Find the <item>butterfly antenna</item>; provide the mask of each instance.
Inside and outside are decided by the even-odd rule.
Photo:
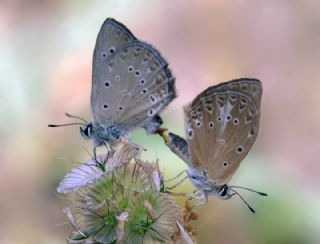
[[[70,118],[78,119],[84,122],[84,123],[77,122],[75,123],[69,123],[56,125],[54,124],[49,124],[48,127],[60,127],[64,126],[79,125],[87,126],[88,123],[89,125],[88,121],[87,121],[83,118],[78,116],[70,115],[69,113],[65,113],[65,117],[66,116]]]
[[[58,127],[67,126],[76,125],[80,125],[87,126],[87,124],[83,123],[67,123],[65,124],[57,124],[59,125],[55,124],[48,124],[48,127]]]
[[[249,188],[237,186],[229,186],[229,188],[235,188],[242,189],[252,192],[256,193],[262,196],[268,196],[268,194],[266,193],[260,192]]]
[[[84,149],[92,159],[94,159],[93,156],[85,146]]]
[[[234,194],[238,195],[240,198],[246,205],[252,213],[255,213],[256,212],[249,204],[238,192],[234,190],[229,188],[233,193],[234,191]]]
[[[62,157],[58,157],[59,160],[62,160],[68,163],[79,165],[81,164],[81,162],[73,161],[70,159],[69,159]]]
[[[85,119],[79,116],[70,115],[69,113],[65,113],[65,117],[66,116],[70,118],[73,118],[81,120],[85,123],[88,124],[89,122],[85,120]]]

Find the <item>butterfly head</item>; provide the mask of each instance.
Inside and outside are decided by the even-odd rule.
[[[190,167],[187,172],[189,177],[191,181],[197,188],[202,190],[208,194],[210,195],[214,195],[218,197],[223,200],[228,200],[231,196],[229,187],[226,185],[219,186],[217,185],[211,180],[207,178],[207,171],[205,170],[200,170]]]
[[[81,134],[83,138],[87,139],[91,139],[93,137],[92,133],[93,131],[93,127],[92,123],[90,123],[85,126],[87,127],[82,128],[84,127],[80,127],[80,134]]]

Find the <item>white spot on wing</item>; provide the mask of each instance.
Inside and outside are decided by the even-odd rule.
[[[107,53],[106,52],[102,52],[101,54],[101,58],[104,59],[108,58],[107,57]]]
[[[150,111],[149,109],[148,116],[150,116],[154,115],[154,112],[152,108]]]
[[[202,126],[202,122],[200,120],[196,120],[195,122],[195,126],[199,128]]]
[[[116,49],[112,46],[112,48],[111,46],[108,51],[111,55],[112,54],[114,53]]]
[[[193,128],[192,130],[191,128],[187,130],[187,134],[189,139],[192,139],[194,135],[194,133]]]
[[[240,145],[238,147],[237,145],[236,151],[239,155],[240,154],[244,152],[244,147]]]
[[[139,82],[139,83],[141,86],[145,85],[146,82],[145,79],[141,79]]]
[[[140,76],[141,74],[140,70],[136,70],[135,73],[136,76]]]

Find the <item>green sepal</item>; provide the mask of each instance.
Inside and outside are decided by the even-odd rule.
[[[103,163],[98,162],[98,166],[104,173],[106,171],[105,164]]]
[[[88,238],[89,237],[91,236],[86,232],[81,233],[83,234],[79,233],[72,238],[72,240],[84,240]]]

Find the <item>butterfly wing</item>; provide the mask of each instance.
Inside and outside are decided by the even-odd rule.
[[[146,121],[151,120],[164,109],[175,96],[174,80],[166,62],[155,48],[145,43],[138,41],[133,41],[123,46],[112,55],[104,60],[98,72],[94,74],[93,81],[94,87],[92,103],[92,107],[94,123],[107,127],[108,125],[115,124],[121,130],[128,131],[136,127],[145,125]]]
[[[192,103],[184,108],[185,116],[185,126],[191,160],[195,168],[202,170],[207,170],[207,177],[212,180],[218,185],[223,185],[229,181],[254,143],[258,133],[259,128],[260,108],[262,89],[261,82],[255,79],[241,79],[219,84],[221,85],[210,87],[195,98]]]
[[[199,94],[192,102],[192,106],[196,106],[199,102],[202,99],[209,96],[213,93],[219,91],[231,91],[240,92],[245,94],[250,97],[255,105],[259,108],[261,103],[262,87],[261,83],[259,80],[250,78],[241,78],[239,79],[235,79],[227,82],[219,83],[218,85],[212,86],[208,88]]]
[[[105,60],[109,57],[121,47],[126,44],[132,41],[136,40],[136,37],[121,23],[111,18],[107,18],[102,25],[97,38],[93,57],[93,74],[92,72],[93,80],[91,96],[91,106],[94,107],[96,102],[96,95],[98,87],[95,84],[95,77],[99,76],[100,73],[106,68],[105,64]]]

